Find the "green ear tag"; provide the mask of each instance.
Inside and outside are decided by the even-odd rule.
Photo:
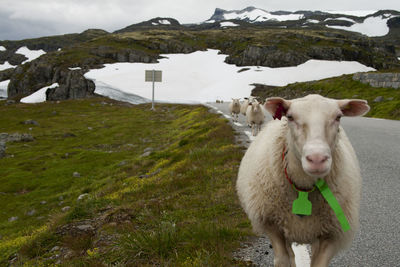
[[[349,231],[350,227],[349,223],[340,205],[330,189],[324,180],[320,179],[318,179],[316,183],[316,185],[323,196],[329,205],[333,210],[344,232]]]
[[[298,197],[297,199],[293,201],[292,208],[292,212],[293,214],[304,215],[311,215],[312,211],[312,204],[308,199],[308,192],[298,191]]]

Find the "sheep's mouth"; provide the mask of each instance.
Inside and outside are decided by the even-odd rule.
[[[313,177],[323,177],[327,175],[331,169],[327,168],[322,170],[318,169],[315,170],[311,169],[304,169],[306,173]]]

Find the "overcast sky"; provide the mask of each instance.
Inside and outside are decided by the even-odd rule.
[[[211,17],[216,7],[228,10],[240,10],[248,6],[252,6],[270,11],[283,10],[293,11],[302,10],[372,10],[390,9],[400,10],[400,0],[335,0],[331,1],[315,0],[252,0],[248,1],[230,0],[151,0],[0,0],[0,40],[15,40],[60,34],[81,32],[90,28],[100,28],[111,32],[129,25],[158,17],[171,17],[176,19],[181,23],[195,23],[207,20]]]

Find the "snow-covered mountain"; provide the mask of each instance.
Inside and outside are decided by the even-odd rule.
[[[229,11],[217,8],[211,18],[203,23],[219,23],[221,27],[229,27],[226,21],[242,21],[253,24],[262,24],[268,26],[291,27],[291,26],[300,27],[325,26],[325,27],[357,32],[371,37],[384,36],[389,32],[388,21],[392,19],[400,17],[400,12],[392,10],[383,10],[379,11],[375,10],[345,11],[298,11],[294,12],[286,11],[275,11],[271,12],[261,9],[253,7],[249,7],[242,10],[233,10]],[[238,26],[238,24],[231,24],[230,26]]]
[[[284,11],[270,12],[260,9],[253,7],[248,7],[242,10],[236,10],[228,11],[218,8],[217,7],[215,11],[211,18],[205,22],[212,22],[228,20],[243,20],[251,23],[267,21],[271,20],[276,21],[298,20],[304,18],[304,13],[298,12],[290,12]]]

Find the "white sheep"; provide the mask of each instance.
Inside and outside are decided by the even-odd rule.
[[[334,255],[351,244],[358,226],[361,179],[358,161],[354,151],[343,129],[339,124],[341,116],[362,116],[370,109],[365,100],[335,100],[316,95],[310,95],[303,98],[288,100],[280,98],[267,98],[265,108],[278,119],[283,116],[282,120],[275,120],[268,123],[248,149],[241,162],[236,187],[241,204],[248,216],[256,233],[267,234],[273,246],[274,254],[274,266],[295,266],[294,254],[291,247],[292,242],[312,245],[311,267],[326,267]],[[342,226],[332,209],[315,186],[321,181],[325,181],[342,209],[350,227],[347,232]],[[297,190],[315,190],[307,195],[312,204],[311,215],[300,217],[292,212],[293,201],[301,194]]]
[[[236,121],[237,123],[238,119],[238,114],[240,113],[241,105],[239,101],[240,101],[240,98],[236,99],[232,98],[232,102],[229,105],[229,111],[231,114],[232,118],[234,122]]]
[[[265,117],[262,108],[261,104],[256,100],[253,100],[255,101],[249,103],[246,113],[246,117],[247,123],[251,128],[253,137],[254,135],[255,137],[260,130]]]
[[[254,98],[250,96],[249,98],[247,97],[245,97],[243,103],[241,105],[240,113],[245,116],[246,116],[246,113],[249,103],[253,101]]]

